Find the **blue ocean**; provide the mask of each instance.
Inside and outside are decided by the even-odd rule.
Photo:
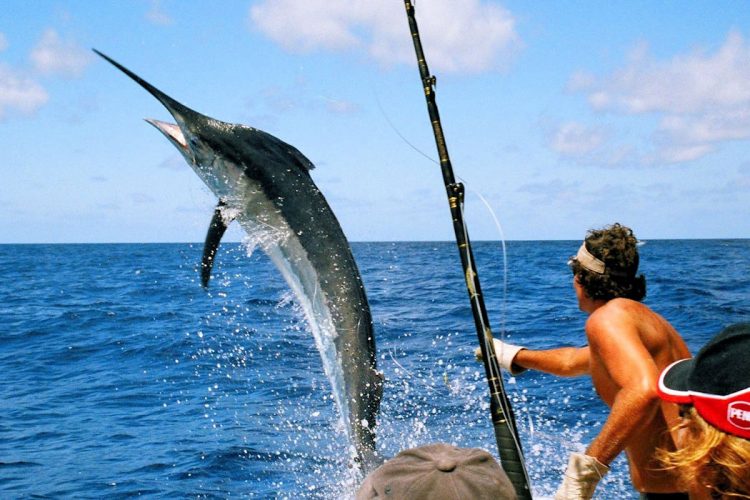
[[[283,279],[263,254],[236,242],[222,245],[209,291],[202,290],[197,272],[203,246],[195,244],[0,245],[0,374],[0,498],[316,498],[351,498],[359,480],[349,463],[349,443],[309,328]],[[379,452],[388,458],[405,448],[437,441],[486,449],[497,456],[482,365],[475,360],[476,332],[454,242],[354,243],[352,247],[365,283],[375,323],[379,366],[387,381],[377,429]],[[474,251],[494,333],[515,343],[539,348],[583,344],[585,315],[578,311],[567,261],[580,244],[574,241],[508,242],[475,242]],[[693,352],[726,324],[750,320],[750,240],[653,240],[641,245],[641,270],[648,280],[647,304],[671,321],[685,338]],[[569,452],[582,450],[599,429],[608,413],[585,378],[564,379],[529,372],[504,381],[515,411],[535,498],[553,495]],[[621,456],[597,491],[597,498],[637,498],[628,481],[627,465]]]

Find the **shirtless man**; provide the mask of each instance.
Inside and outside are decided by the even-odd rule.
[[[645,277],[637,274],[639,259],[636,239],[630,228],[615,224],[600,230],[590,231],[575,257],[569,263],[574,275],[573,283],[580,309],[589,315],[585,328],[588,346],[580,348],[567,347],[548,350],[532,350],[495,340],[495,351],[501,365],[512,373],[533,369],[561,376],[590,375],[595,390],[611,411],[602,429],[583,454],[571,453],[565,476],[555,496],[559,500],[591,498],[598,482],[609,469],[609,465],[623,449],[628,458],[632,482],[643,498],[688,498],[679,494],[676,477],[662,468],[654,456],[657,448],[674,449],[673,437],[669,433],[679,419],[677,406],[660,402],[657,391],[658,378],[661,371],[676,360],[691,357],[682,338],[667,321],[641,302],[646,292]],[[648,495],[678,493],[674,496]]]

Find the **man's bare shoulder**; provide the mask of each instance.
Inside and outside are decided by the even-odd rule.
[[[637,323],[634,319],[634,316],[629,311],[627,304],[616,304],[614,299],[608,302],[591,313],[588,318],[585,325],[586,336],[590,346],[595,346],[610,342],[616,339],[622,340],[625,337],[633,335],[637,336]]]
[[[635,341],[641,339],[644,333],[649,337],[649,333],[664,332],[671,329],[670,325],[658,314],[641,302],[625,298],[616,298],[607,302],[590,314],[585,326],[586,334],[590,342],[605,338],[613,335],[622,340],[630,338]]]
[[[655,314],[650,308],[639,302],[625,298],[616,298],[610,300],[591,313],[586,324],[588,328],[597,328],[605,327],[609,325],[618,325],[623,326],[632,322],[636,323],[645,316]]]
[[[613,336],[623,343],[629,340],[643,344],[652,354],[667,346],[675,348],[683,354],[686,350],[684,343],[675,329],[667,320],[644,304],[630,299],[618,298],[609,301],[591,314],[586,324],[586,333],[590,343]]]
[[[661,316],[646,305],[640,302],[631,299],[623,298],[615,298],[610,300],[590,314],[587,324],[590,322],[594,325],[613,321],[621,324],[636,323],[641,323],[653,319],[661,318]]]

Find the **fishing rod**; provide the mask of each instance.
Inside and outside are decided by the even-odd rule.
[[[492,335],[463,213],[464,199],[464,185],[456,182],[445,141],[435,96],[436,78],[429,73],[420,38],[412,0],[404,0],[407,15],[415,50],[429,115],[431,121],[452,217],[455,235],[463,268],[466,285],[469,295],[490,393],[490,412],[502,466],[512,483],[519,499],[531,499],[530,487],[513,411],[503,385],[502,377],[495,353]]]

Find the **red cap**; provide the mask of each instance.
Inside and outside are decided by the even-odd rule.
[[[729,326],[706,344],[694,358],[677,361],[666,368],[659,377],[658,390],[659,396],[664,400],[680,404],[691,404],[706,421],[718,429],[746,439],[750,439],[750,365],[750,323]]]

